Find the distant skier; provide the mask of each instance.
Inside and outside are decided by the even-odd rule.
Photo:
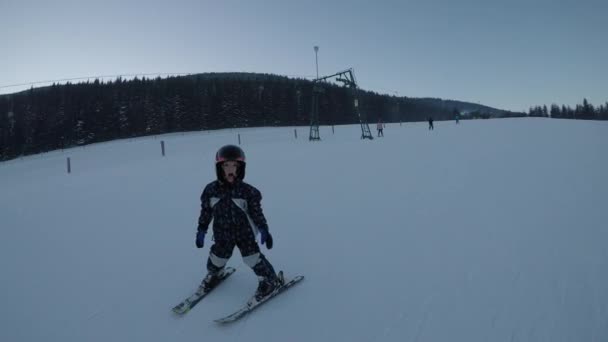
[[[453,113],[456,125],[457,124],[459,124],[460,116],[460,111],[459,113],[458,109],[454,108],[453,111]]]
[[[383,129],[385,126],[380,119],[377,124],[377,129],[378,133],[377,134],[378,137],[382,136],[382,137],[384,136],[383,131]]]
[[[213,218],[213,227],[214,243],[211,247],[207,263],[207,274],[201,284],[201,288],[206,289],[213,288],[218,280],[218,274],[225,266],[232,254],[235,246],[239,248],[245,264],[252,268],[260,281],[254,297],[258,301],[271,293],[285,282],[282,277],[277,275],[273,267],[261,252],[255,237],[258,231],[261,236],[261,244],[265,244],[268,249],[273,248],[273,239],[261,207],[262,194],[259,190],[243,181],[245,174],[246,161],[244,152],[239,146],[227,145],[217,150],[215,163],[217,179],[206,186],[201,196],[201,208],[196,239],[196,246],[202,249],[209,224]]]
[[[433,119],[434,118],[430,117],[428,119],[429,126],[429,130],[434,130]]]

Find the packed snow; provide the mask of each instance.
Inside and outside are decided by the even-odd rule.
[[[429,131],[426,123],[388,123],[384,138],[361,140],[359,125],[321,127],[321,141],[308,142],[308,127],[255,128],[186,133],[114,141],[26,157],[0,163],[0,341],[347,341],[484,342],[491,341],[608,342],[608,157],[608,122],[522,118],[435,123],[435,130]],[[212,321],[234,311],[254,293],[258,281],[236,250],[228,264],[238,271],[185,316],[177,318],[170,309],[195,291],[204,275],[211,237],[202,250],[194,246],[202,187],[215,179],[214,154],[224,144],[238,144],[238,134],[248,159],[246,181],[262,190],[264,211],[275,240],[273,250],[261,249],[273,265],[290,277],[301,274],[307,279],[231,326],[220,326]],[[160,141],[166,144],[166,157],[161,155]],[[66,171],[66,158],[71,160],[71,174]]]

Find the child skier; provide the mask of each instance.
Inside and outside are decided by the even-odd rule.
[[[258,301],[271,293],[283,284],[282,272],[278,276],[273,267],[261,252],[256,240],[257,231],[261,236],[261,242],[270,250],[273,246],[273,238],[269,232],[267,223],[260,204],[262,197],[259,190],[243,181],[245,174],[246,161],[244,152],[239,146],[227,145],[219,149],[216,155],[216,171],[217,179],[206,186],[201,196],[201,209],[196,238],[196,247],[202,249],[209,224],[213,218],[213,227],[214,243],[211,247],[207,263],[207,269],[208,273],[201,283],[201,290],[207,290],[212,288],[217,284],[219,272],[223,270],[236,245],[239,249],[245,264],[252,268],[260,281],[254,297]]]

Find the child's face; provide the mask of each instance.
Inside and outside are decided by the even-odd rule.
[[[224,173],[224,179],[230,183],[232,183],[236,180],[237,176],[238,162],[234,161],[227,161],[222,164],[222,169]]]

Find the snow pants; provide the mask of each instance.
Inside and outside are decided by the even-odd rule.
[[[235,247],[238,247],[245,264],[252,268],[254,272],[260,279],[273,278],[276,276],[274,268],[260,251],[259,245],[258,245],[252,228],[248,226],[244,227],[231,227],[228,229],[218,229],[214,226],[214,244],[212,245],[207,263],[207,270],[211,273],[215,273],[221,270],[226,264],[232,255]]]

